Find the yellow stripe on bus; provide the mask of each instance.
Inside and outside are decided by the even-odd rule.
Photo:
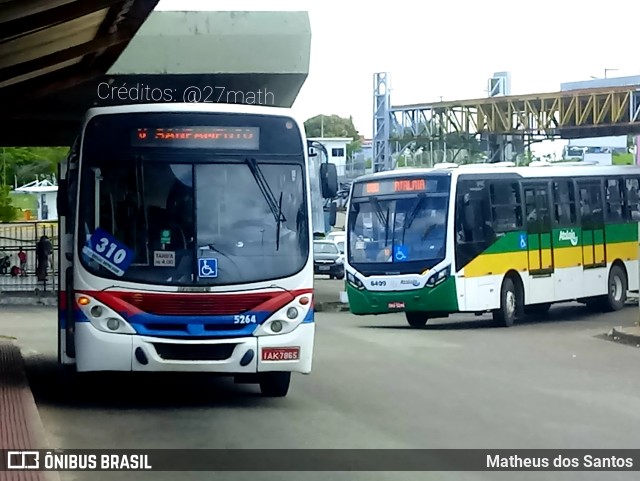
[[[478,256],[465,266],[464,276],[468,278],[504,274],[510,270],[525,272],[531,269],[537,269],[551,267],[551,249],[542,249],[542,267],[540,260],[540,255],[538,250],[486,254]],[[563,247],[554,249],[553,256],[553,267],[557,269],[579,267],[585,263],[589,264],[593,263],[594,251],[597,262],[604,262],[604,256],[603,245],[595,245],[595,250],[590,246]],[[606,247],[607,261],[611,262],[617,259],[626,261],[639,259],[638,244],[634,242],[609,243]]]
[[[527,250],[522,250],[524,251],[488,254],[481,255],[475,258],[468,264],[464,267],[465,277],[479,277],[489,275],[494,275],[503,274],[512,269],[519,271],[524,271],[528,269]]]
[[[620,259],[624,261],[631,260],[637,260],[639,256],[638,245],[634,240],[630,242],[623,242],[608,244],[606,246],[607,258],[610,262],[615,259]]]

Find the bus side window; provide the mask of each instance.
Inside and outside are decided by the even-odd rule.
[[[520,203],[520,193],[517,183],[493,181],[490,187],[490,192],[491,210],[493,221],[493,229],[497,232],[507,232],[512,231],[522,226],[522,219]]]
[[[533,223],[537,221],[538,215],[536,207],[536,200],[535,196],[533,192],[529,190],[525,190],[525,212],[527,223]]]
[[[626,184],[626,202],[628,209],[628,217],[631,221],[636,222],[640,221],[640,201],[638,193],[639,189],[639,180],[636,176],[636,178],[627,178],[625,182]]]
[[[570,225],[576,223],[576,205],[575,194],[572,181],[566,180],[561,180],[553,182],[554,194],[554,212],[555,222],[559,225]]]
[[[456,200],[456,261],[457,269],[461,269],[473,259],[485,250],[495,239],[495,233],[491,225],[488,190],[484,180],[475,181],[463,180],[458,185]]]
[[[581,218],[583,227],[590,228],[594,228],[603,222],[603,205],[601,191],[601,183],[592,181],[578,181]]]
[[[459,242],[468,243],[472,243],[483,242],[486,237],[486,228],[490,221],[486,200],[487,193],[484,181],[466,181],[461,183],[461,188],[457,197],[457,227]]]
[[[606,204],[607,218],[612,221],[622,222],[623,216],[623,200],[620,179],[607,179],[606,186]]]

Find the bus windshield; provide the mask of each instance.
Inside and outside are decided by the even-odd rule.
[[[443,259],[445,255],[446,226],[449,202],[448,190],[442,182],[440,191],[406,195],[355,197],[351,199],[348,230],[349,254],[349,263],[357,265],[364,273],[368,272],[366,265],[371,269],[371,273],[377,272],[381,267],[383,271],[393,270],[401,272],[418,271],[432,267]]]
[[[254,151],[250,156],[222,154],[208,151],[188,152],[140,152],[125,149],[108,155],[98,154],[87,147],[82,161],[81,178],[81,204],[79,210],[79,247],[83,264],[92,274],[125,281],[165,285],[230,285],[272,280],[294,275],[302,269],[309,255],[308,221],[304,182],[304,157],[264,155]],[[131,253],[131,263],[124,269],[115,269],[92,257],[86,246],[94,237],[93,250],[99,250],[101,245],[95,245],[96,232],[105,232],[105,249],[113,239],[115,253],[121,247]]]

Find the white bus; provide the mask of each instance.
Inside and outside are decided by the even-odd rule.
[[[304,128],[288,109],[220,104],[159,104],[93,108],[87,113],[81,132],[60,172],[59,204],[60,224],[59,361],[80,371],[185,371],[229,374],[247,382],[258,382],[264,396],[286,396],[292,372],[310,374],[314,347],[313,268],[308,152]]]
[[[424,326],[428,320],[459,312],[477,313],[492,312],[495,320],[503,326],[510,326],[525,313],[545,314],[552,303],[576,300],[599,309],[618,310],[624,306],[628,291],[638,291],[638,221],[640,217],[640,166],[557,165],[520,167],[499,165],[459,166],[447,164],[437,168],[390,171],[360,177],[352,184],[347,219],[346,289],[351,312],[359,315],[403,312],[412,327]]]

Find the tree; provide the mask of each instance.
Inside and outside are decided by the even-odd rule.
[[[9,222],[15,220],[17,217],[17,210],[11,203],[11,199],[9,195],[10,187],[0,186],[0,222]]]
[[[347,145],[347,158],[350,159],[354,153],[361,149],[361,144],[360,135],[354,125],[352,117],[344,118],[337,115],[325,116],[327,115],[317,115],[304,122],[305,130],[307,137],[340,137],[351,138],[352,142]]]
[[[48,176],[56,174],[58,163],[65,158],[69,149],[66,147],[14,147],[0,149],[0,173],[2,177],[3,185],[12,185],[15,181],[20,185],[30,182],[42,176]]]

